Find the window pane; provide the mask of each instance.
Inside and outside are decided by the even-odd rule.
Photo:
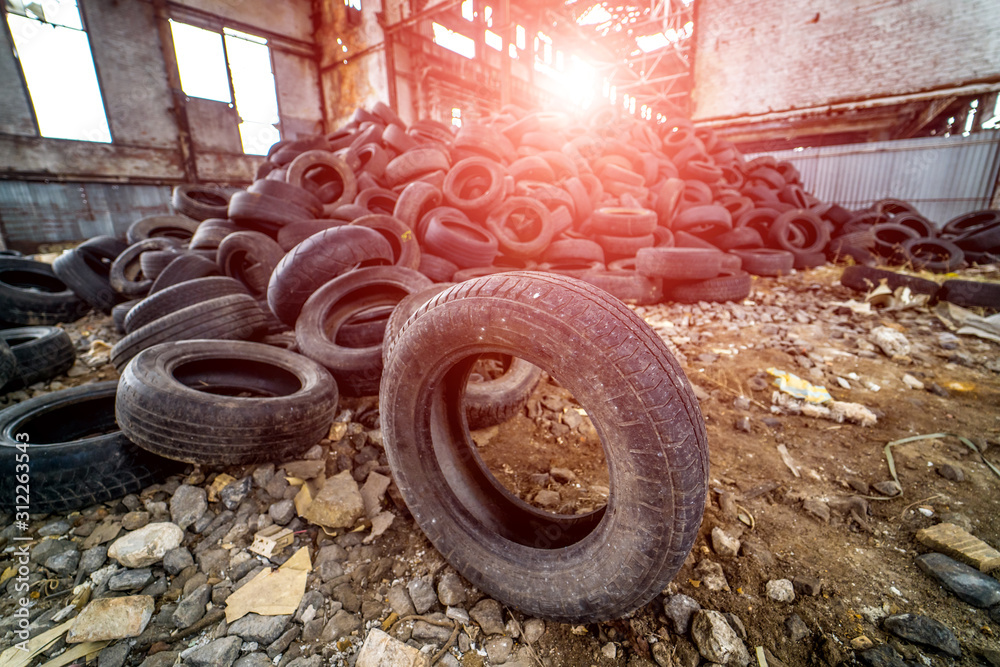
[[[438,23],[432,21],[432,27],[434,35],[434,43],[465,57],[471,59],[475,57],[475,40],[453,31]]]
[[[77,3],[75,0],[47,0],[43,2],[28,0],[5,0],[7,12],[29,18],[36,18],[43,22],[80,30],[83,28]]]
[[[188,96],[214,100],[227,103],[231,102],[227,71],[221,35],[204,29],[171,20],[170,23],[182,90]]]
[[[8,13],[8,22],[42,137],[111,143],[111,137],[87,35],[80,30],[44,24],[39,21]]]
[[[244,121],[239,126],[239,127],[244,154],[257,155],[266,155],[271,145],[280,140],[280,134],[273,124]]]
[[[236,99],[236,110],[241,119],[240,131],[244,153],[262,155],[266,154],[269,147],[280,139],[279,132],[274,126],[279,120],[275,83],[271,66],[270,53],[265,39],[226,29],[226,51]]]

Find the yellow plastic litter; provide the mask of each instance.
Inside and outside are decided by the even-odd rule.
[[[797,376],[786,371],[780,370],[772,367],[765,370],[768,374],[775,377],[774,384],[779,390],[796,398],[810,403],[821,404],[833,401],[832,397],[825,387],[816,386]]]

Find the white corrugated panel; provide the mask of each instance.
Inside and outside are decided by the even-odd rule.
[[[967,136],[936,137],[788,150],[769,153],[778,159],[791,161],[801,173],[804,187],[823,201],[832,201],[853,209],[863,208],[881,199],[890,198],[902,199],[914,204],[923,215],[940,225],[963,213],[988,207],[1000,168],[1000,131],[986,131]]]

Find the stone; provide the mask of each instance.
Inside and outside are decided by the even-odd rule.
[[[857,657],[861,660],[862,664],[872,667],[909,667],[910,663],[907,662],[894,648],[887,644],[883,644],[860,652]]]
[[[721,565],[707,559],[702,559],[695,567],[693,571],[694,576],[701,581],[701,583],[708,591],[718,591],[729,590],[729,586]]]
[[[114,541],[108,551],[108,556],[127,568],[140,568],[149,566],[161,561],[166,552],[179,546],[184,536],[184,531],[174,523],[163,522],[161,523],[151,523],[137,530],[123,536]]]
[[[122,528],[129,531],[134,531],[148,524],[150,520],[150,513],[145,511],[133,511],[126,514],[122,517]]]
[[[792,582],[787,579],[769,580],[765,585],[765,592],[768,598],[777,602],[788,603],[793,602],[795,598],[794,587]]]
[[[664,600],[664,612],[666,616],[672,623],[672,628],[675,633],[679,635],[684,636],[688,633],[693,615],[702,608],[698,602],[689,596],[682,594],[676,594]]]
[[[252,480],[257,487],[264,489],[271,481],[275,475],[275,466],[272,462],[267,464],[261,465],[254,469],[252,476]]]
[[[740,618],[735,614],[727,612],[723,614],[723,615],[730,627],[736,632],[740,639],[746,641],[748,637],[745,626]]]
[[[81,560],[81,553],[75,549],[66,550],[49,557],[44,563],[44,567],[57,575],[65,576],[76,572]]]
[[[294,615],[292,620],[303,624],[313,619],[318,615],[323,613],[325,602],[325,597],[323,593],[317,590],[309,590],[304,594]]]
[[[673,655],[673,651],[669,644],[665,641],[658,641],[650,646],[652,658],[658,667],[674,667]]]
[[[108,548],[104,545],[98,545],[82,552],[81,558],[78,567],[80,572],[85,575],[88,575],[102,567],[106,561]]]
[[[376,472],[371,472],[360,491],[365,509],[366,516],[370,519],[374,518],[380,511],[382,500],[391,482],[391,478]]]
[[[392,611],[396,613],[399,617],[403,617],[417,614],[416,610],[405,588],[398,584],[391,587],[386,595],[386,599]]]
[[[77,643],[118,639],[139,636],[145,629],[153,614],[155,602],[151,596],[136,595],[112,598],[102,598],[91,601],[78,615],[66,636],[66,643]]]
[[[238,637],[228,636],[210,642],[204,645],[187,650],[182,653],[185,666],[194,667],[231,667],[239,655],[242,640]]]
[[[523,626],[523,631],[522,638],[525,643],[530,644],[539,640],[545,632],[546,627],[544,620],[537,618],[531,618],[526,620]]]
[[[201,487],[184,484],[177,488],[170,500],[169,507],[172,522],[184,530],[194,524],[205,515],[208,509],[206,491]]]
[[[850,644],[853,649],[859,651],[863,651],[873,647],[874,643],[871,639],[864,635],[859,635],[851,640]]]
[[[500,604],[495,600],[489,598],[485,598],[477,603],[470,611],[470,615],[474,621],[478,624],[485,634],[489,635],[496,634],[503,634],[504,630],[503,616]]]
[[[199,570],[209,577],[214,577],[223,578],[228,568],[230,558],[229,551],[221,548],[207,550],[197,554],[197,561]]]
[[[32,548],[30,554],[30,561],[37,563],[44,563],[52,556],[67,551],[76,550],[75,544],[69,540],[57,539],[46,539],[41,541]]]
[[[822,585],[822,581],[818,578],[802,575],[791,578],[795,594],[799,595],[816,596],[820,595]]]
[[[889,497],[894,497],[900,495],[902,491],[898,483],[894,481],[881,481],[874,484],[873,487],[879,494]]]
[[[929,617],[917,614],[907,613],[887,616],[883,622],[885,629],[898,637],[914,643],[930,646],[953,657],[961,657],[962,653],[961,647],[954,633],[945,625]]]
[[[429,578],[420,577],[412,580],[407,584],[407,591],[414,607],[418,614],[425,614],[437,601],[437,596]]]
[[[335,641],[352,633],[362,628],[362,620],[357,616],[342,609],[335,613],[333,617],[326,625],[321,634],[321,640],[325,642]]]
[[[916,557],[917,566],[925,573],[939,580],[945,588],[970,605],[981,608],[989,608],[1000,604],[1000,581],[941,553],[929,553]]]
[[[962,468],[958,466],[950,464],[944,464],[936,468],[938,474],[945,479],[956,482],[963,482],[965,479],[965,474]]]
[[[700,654],[707,660],[723,665],[736,665],[740,667],[745,667],[750,663],[751,659],[749,652],[743,642],[725,620],[722,614],[716,611],[703,609],[695,612],[691,626],[691,637]]]
[[[954,524],[943,521],[937,525],[916,531],[916,540],[929,548],[972,566],[982,572],[990,572],[1000,567],[1000,553],[989,545],[971,534],[967,530]]]
[[[132,591],[140,589],[150,583],[153,579],[152,571],[148,568],[140,568],[138,569],[128,569],[115,574],[110,577],[107,582],[108,588],[113,591]]]
[[[364,504],[357,484],[352,475],[350,470],[345,470],[340,473],[327,479],[323,487],[306,510],[303,517],[311,523],[329,528],[351,528],[364,514]]]
[[[268,657],[272,660],[277,656],[285,651],[295,639],[299,636],[300,632],[299,628],[294,625],[287,630],[276,640],[269,645],[266,650]],[[322,621],[317,621],[320,625],[320,632],[322,627]],[[315,638],[318,638],[319,634],[318,632]]]
[[[873,328],[870,334],[871,342],[883,351],[883,353],[890,357],[905,357],[910,355],[912,349],[910,343],[904,334],[890,327],[884,326]]]
[[[559,484],[569,484],[577,481],[578,477],[571,469],[562,467],[552,467],[548,473],[555,482]]]
[[[495,664],[504,664],[513,652],[514,642],[512,638],[504,636],[493,636],[486,640],[484,648],[485,648],[490,663]]]
[[[741,551],[741,555],[746,558],[756,561],[762,568],[767,569],[775,567],[776,561],[773,554],[761,541],[754,538],[745,538],[742,543]]]
[[[548,489],[542,489],[537,491],[533,499],[534,503],[543,508],[556,508],[561,502],[560,494],[556,491]]]
[[[903,375],[902,380],[905,385],[911,389],[918,390],[924,390],[924,383],[920,380],[912,375],[908,373]]]
[[[191,626],[203,617],[206,611],[207,605],[211,597],[212,587],[206,583],[197,587],[182,597],[178,603],[172,615],[172,621],[175,627],[184,629]]]
[[[398,667],[431,667],[430,656],[424,654],[414,647],[408,645],[376,628],[369,632],[357,656],[355,667],[385,667],[389,666]]]
[[[219,493],[219,497],[224,507],[230,510],[236,510],[249,493],[252,487],[252,478],[248,476],[237,481],[229,483]]]
[[[744,415],[739,417],[734,420],[733,426],[735,430],[740,431],[746,433],[752,433],[752,422],[749,417]]]
[[[460,576],[452,572],[446,572],[439,580],[437,588],[438,599],[443,606],[455,606],[463,604],[466,598],[466,593],[464,584]]]
[[[712,530],[711,535],[713,549],[718,555],[726,557],[735,557],[739,552],[741,544],[739,539],[732,537],[719,527],[715,526]]]
[[[681,637],[676,640],[673,655],[674,664],[678,667],[697,667],[701,662],[701,656],[697,648],[689,641],[685,637]]]
[[[131,649],[130,645],[126,642],[120,642],[102,649],[98,656],[97,667],[123,667]]]
[[[169,575],[175,576],[188,567],[194,564],[194,560],[189,550],[184,547],[177,547],[166,552],[163,558],[163,567]]]
[[[450,606],[446,608],[445,613],[446,618],[458,622],[459,624],[466,625],[471,622],[471,618],[468,612],[464,609],[460,607],[452,607]]]
[[[66,535],[71,530],[72,526],[67,519],[59,519],[44,525],[38,529],[37,533],[39,537],[60,536]]]
[[[786,633],[792,642],[798,642],[810,636],[811,633],[807,625],[799,615],[792,613],[784,622]]]
[[[418,619],[413,625],[411,636],[416,640],[441,644],[449,640],[452,633],[452,628],[430,623]],[[447,617],[438,613],[427,615],[427,617],[438,621],[448,621]]]
[[[831,513],[829,505],[824,501],[817,499],[806,499],[803,503],[803,510],[817,519],[825,523],[829,521]]]
[[[273,667],[273,664],[266,654],[261,652],[254,652],[242,656],[234,663],[233,667]]]
[[[271,505],[268,510],[268,514],[275,524],[282,526],[287,525],[296,515],[296,511],[293,499],[283,499]]]
[[[254,613],[249,613],[244,616],[230,623],[227,632],[229,636],[237,635],[246,641],[261,644],[269,644],[277,639],[287,628],[291,620],[291,615],[285,615],[265,616]]]

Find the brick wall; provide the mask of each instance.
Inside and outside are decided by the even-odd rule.
[[[765,113],[853,100],[914,92],[987,79],[1000,79],[1000,0],[698,0],[693,100],[695,118],[713,118]]]

